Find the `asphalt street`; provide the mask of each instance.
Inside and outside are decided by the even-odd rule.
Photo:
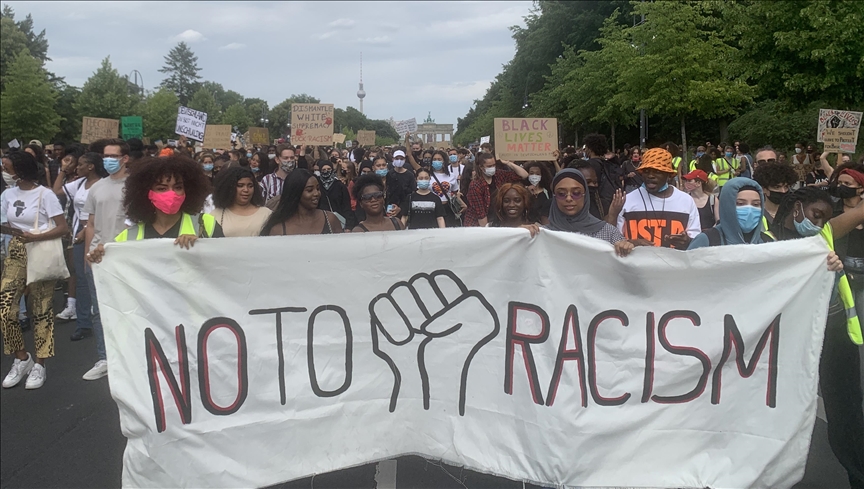
[[[47,381],[41,389],[26,391],[22,383],[13,389],[2,389],[0,400],[0,488],[115,488],[121,486],[122,456],[126,441],[120,430],[118,409],[110,395],[107,378],[89,383],[80,378],[96,361],[94,338],[71,343],[69,336],[75,330],[74,321],[57,323],[55,328],[56,356],[47,363]],[[477,473],[415,457],[401,457],[396,464],[386,464],[378,469],[372,465],[325,474],[275,486],[281,488],[351,488],[408,489],[431,488],[522,488],[522,483]],[[829,449],[825,420],[816,418],[804,479],[796,488],[844,489],[849,487],[845,473]],[[11,366],[12,358],[4,356],[0,364],[4,377]],[[32,330],[25,333],[25,343],[32,349]],[[59,293],[55,305],[61,306]]]

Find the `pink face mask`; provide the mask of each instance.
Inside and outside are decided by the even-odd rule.
[[[150,190],[148,195],[149,199],[157,209],[168,215],[176,214],[180,209],[185,200],[185,195],[179,195],[172,190],[160,193]]]

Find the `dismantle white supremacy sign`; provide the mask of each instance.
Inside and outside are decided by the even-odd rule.
[[[533,239],[522,229],[455,229],[321,236],[206,239],[186,251],[166,239],[107,244],[105,260],[95,270],[108,351],[110,385],[127,439],[122,480],[125,487],[258,487],[412,453],[487,473],[549,486],[723,488],[793,486],[803,475],[816,408],[817,371],[832,279],[824,261],[828,251],[820,238],[693,252],[638,247],[629,258],[616,258],[610,244],[580,235],[543,231]],[[287,246],[298,253],[292,258],[283,254]],[[256,256],[286,257],[261,262]],[[705,300],[719,296],[736,300]]]

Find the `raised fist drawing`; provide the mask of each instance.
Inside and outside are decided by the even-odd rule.
[[[496,312],[485,298],[477,290],[469,290],[457,276],[448,270],[439,270],[429,274],[423,273],[415,275],[409,280],[396,283],[386,292],[375,297],[369,305],[374,353],[388,363],[394,375],[394,382],[389,409],[393,413],[401,393],[403,398],[422,397],[424,409],[429,410],[430,398],[447,403],[458,400],[459,414],[464,415],[469,367],[476,353],[500,332],[500,323]]]

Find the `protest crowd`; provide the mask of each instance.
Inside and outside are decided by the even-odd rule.
[[[671,142],[651,149],[627,146],[611,152],[604,135],[589,134],[580,148],[570,146],[555,151],[552,161],[510,161],[498,159],[491,143],[461,147],[435,147],[414,140],[409,132],[402,145],[361,147],[356,140],[337,146],[254,145],[237,142],[232,149],[195,148],[184,136],[173,146],[144,145],[140,139],[102,139],[87,145],[56,142],[48,147],[38,140],[3,153],[2,209],[3,265],[0,307],[5,354],[16,358],[2,385],[39,389],[47,381],[46,361],[54,355],[54,320],[76,321],[72,342],[92,337],[95,364],[82,378],[90,382],[107,376],[108,362],[91,264],[112,258],[106,243],[157,238],[172,238],[181,254],[201,239],[285,235],[357,233],[462,227],[521,227],[531,236],[548,231],[578,233],[610,243],[623,261],[637,246],[666,247],[684,252],[705,247],[764,243],[822,235],[831,250],[825,264],[838,277],[830,302],[819,378],[828,418],[831,447],[848,473],[853,487],[864,487],[864,421],[860,373],[861,320],[864,310],[864,159],[823,153],[803,142],[789,152],[769,147],[751,148],[744,142],[706,144],[686,150]],[[53,295],[63,289],[67,298],[63,311],[53,311]],[[54,280],[56,269],[65,265],[70,273],[68,280]],[[21,331],[33,328],[35,345],[26,346]]]

